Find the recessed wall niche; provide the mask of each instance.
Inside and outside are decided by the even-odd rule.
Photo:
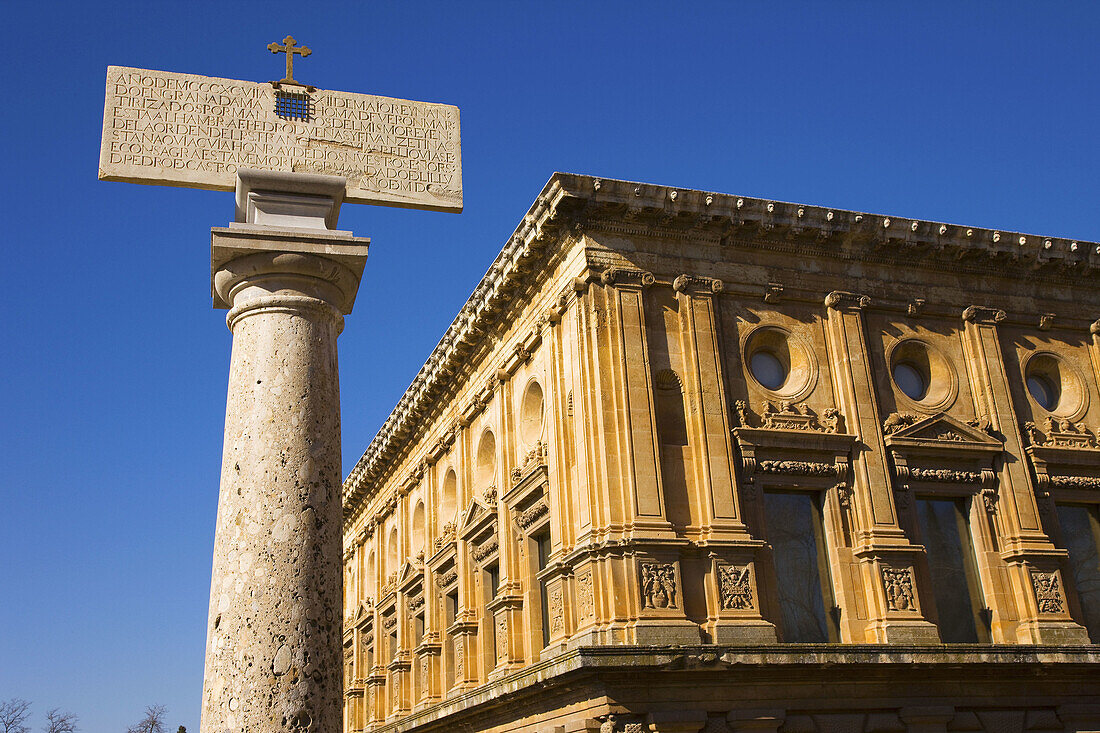
[[[812,390],[817,380],[818,366],[809,344],[802,338],[782,328],[774,326],[763,326],[750,332],[745,339],[742,350],[747,375],[752,383],[781,399],[795,401],[805,398]]]
[[[1027,357],[1023,369],[1026,391],[1031,402],[1047,413],[1061,418],[1076,419],[1083,415],[1088,403],[1088,394],[1083,377],[1062,357],[1052,352],[1043,351],[1034,353]]]
[[[496,442],[492,431],[487,429],[483,433],[478,445],[475,476],[480,488],[484,489],[492,484],[496,466]]]
[[[527,386],[520,405],[518,430],[520,439],[524,446],[530,446],[543,436],[544,398],[543,391],[538,381],[532,380]]]
[[[890,369],[891,381],[899,404],[924,412],[935,412],[945,409],[955,401],[958,393],[958,378],[954,367],[942,351],[923,340],[908,338],[896,342],[888,349],[887,360]]]

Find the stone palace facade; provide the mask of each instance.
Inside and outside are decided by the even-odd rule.
[[[1078,731],[1100,727],[1100,397],[1100,245],[567,174],[554,175],[345,482],[345,727],[347,731],[669,731]]]

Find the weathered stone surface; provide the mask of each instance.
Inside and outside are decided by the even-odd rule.
[[[99,175],[102,180],[226,190],[234,190],[236,171],[240,168],[335,175],[347,178],[347,202],[458,212],[462,210],[462,179],[459,110],[454,106],[319,89],[308,94],[311,108],[305,119],[276,114],[276,90],[269,84],[124,67],[109,66],[107,74]]]
[[[333,733],[342,729],[340,407],[336,340],[353,303],[367,252],[367,240],[319,228],[326,216],[304,216],[308,228],[273,228],[246,221],[212,232],[212,281],[216,306],[229,307],[227,321],[233,337],[211,592],[201,728],[202,733],[271,733],[289,731]],[[285,216],[293,220],[293,205]]]
[[[1097,385],[1100,371],[1099,245],[558,173],[551,179],[345,483],[346,730],[600,731],[727,730],[966,730],[975,719],[1005,716],[1051,726],[1057,710],[1096,699],[1087,681],[1100,661],[1086,644],[1100,639],[1084,561],[1100,504]],[[1042,379],[1062,391],[1044,408],[1027,380]],[[1055,514],[1067,507],[1082,514],[1071,532]],[[430,650],[440,663],[410,670],[409,661]],[[562,671],[600,658],[601,672]],[[899,366],[909,367],[923,384],[914,390]]]

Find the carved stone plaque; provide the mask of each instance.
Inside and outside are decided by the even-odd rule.
[[[296,110],[293,116],[276,105],[276,90],[269,84],[112,66],[107,71],[99,176],[102,180],[232,191],[235,187],[235,172],[240,168],[335,175],[347,178],[346,202],[458,212],[462,210],[462,179],[458,108],[448,105],[318,89],[310,93],[306,111]]]

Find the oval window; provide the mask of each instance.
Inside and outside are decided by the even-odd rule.
[[[1033,398],[1040,406],[1049,411],[1053,411],[1057,405],[1058,401],[1058,392],[1050,380],[1044,376],[1036,374],[1027,375],[1026,382],[1028,390]]]
[[[921,401],[925,396],[928,389],[928,381],[924,374],[913,364],[906,362],[896,364],[893,371],[893,379],[900,390],[913,401]]]
[[[787,369],[781,360],[773,353],[761,350],[754,353],[750,360],[750,368],[753,376],[761,385],[770,390],[778,390],[786,381],[788,374]]]

